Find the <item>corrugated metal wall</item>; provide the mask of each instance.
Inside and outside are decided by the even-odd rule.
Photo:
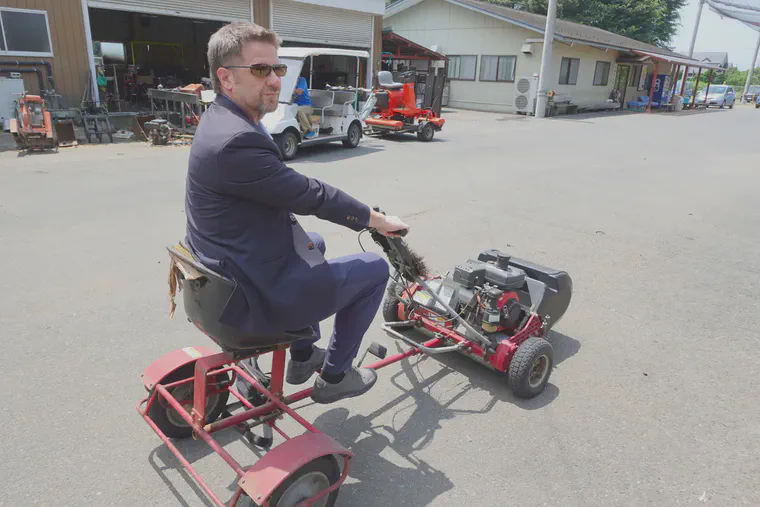
[[[273,0],[273,14],[274,28],[278,35],[285,40],[366,48],[371,47],[373,37],[372,24],[373,15],[366,13],[325,7],[295,2],[288,0]]]
[[[52,62],[57,92],[63,96],[68,106],[78,106],[85,87],[88,83],[89,68],[87,57],[83,18],[80,0],[1,0],[0,5],[6,7],[47,11],[54,57],[53,58],[0,56],[0,62],[9,60],[30,61],[44,60]],[[40,94],[37,77],[32,74],[24,74],[26,90],[30,93]]]
[[[254,22],[257,24],[266,28],[271,28],[270,24],[270,15],[269,0],[254,0]]]
[[[171,15],[192,18],[226,21],[251,20],[251,0],[245,0],[113,0],[88,0],[88,6],[93,7],[126,11]]]

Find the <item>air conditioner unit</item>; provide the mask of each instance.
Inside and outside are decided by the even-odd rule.
[[[518,113],[533,114],[535,113],[535,109],[537,93],[538,77],[517,77],[515,84],[514,104]]]

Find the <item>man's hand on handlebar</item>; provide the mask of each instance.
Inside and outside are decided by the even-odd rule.
[[[395,216],[388,216],[374,210],[372,210],[370,216],[369,227],[374,229],[381,234],[388,237],[398,237],[406,234],[410,228],[410,227],[399,218]]]

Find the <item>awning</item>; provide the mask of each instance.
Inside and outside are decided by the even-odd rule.
[[[382,47],[384,53],[390,53],[394,60],[446,60],[446,56],[425,47],[401,36],[389,30],[384,30],[382,36]]]
[[[703,68],[717,70],[726,70],[717,64],[702,62],[687,58],[683,58],[637,50],[632,50],[634,53],[642,55],[657,61],[677,64],[694,68]]]

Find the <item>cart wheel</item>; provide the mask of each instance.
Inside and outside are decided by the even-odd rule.
[[[549,342],[540,337],[531,337],[518,348],[511,361],[509,368],[509,377],[513,393],[520,398],[533,398],[542,392],[548,382],[553,365],[553,348]]]
[[[382,313],[383,317],[386,322],[396,322],[400,321],[398,314],[398,300],[394,298],[394,295],[401,297],[405,289],[401,284],[394,282],[388,289],[385,301],[383,303]]]
[[[276,142],[280,150],[282,155],[285,160],[292,160],[295,156],[298,150],[298,138],[293,132],[288,131],[274,137]]]
[[[149,414],[151,419],[167,437],[179,439],[192,437],[192,427],[158,394],[151,407]],[[228,390],[207,398],[206,419],[207,423],[215,421],[225,408],[229,394]],[[191,363],[180,368],[160,381],[163,385],[193,377],[195,364]],[[172,395],[180,400],[192,400],[194,390],[193,383],[177,386],[169,390]],[[217,382],[230,380],[226,373],[214,377]],[[183,406],[190,412],[192,408],[192,402]]]
[[[348,148],[356,148],[360,143],[362,133],[360,125],[357,123],[352,123],[349,127],[347,133],[347,139],[343,141],[343,145]]]
[[[429,142],[433,139],[435,132],[434,126],[430,123],[426,123],[423,127],[421,131],[417,133],[418,140],[425,142]]]
[[[328,488],[340,479],[341,473],[337,460],[332,454],[309,462],[290,476],[277,488],[270,498],[269,503],[270,507],[292,507]],[[313,503],[311,507],[333,507],[337,499],[339,488]]]

